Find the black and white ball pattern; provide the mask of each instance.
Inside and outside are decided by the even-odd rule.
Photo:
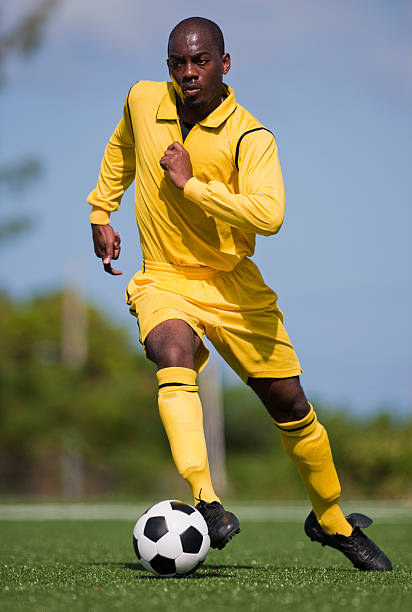
[[[177,500],[166,500],[151,506],[138,520],[133,531],[133,541],[134,549],[138,558],[144,567],[159,576],[169,577],[176,576],[184,576],[194,572],[204,562],[210,547],[210,540],[206,523],[202,515],[194,507]]]

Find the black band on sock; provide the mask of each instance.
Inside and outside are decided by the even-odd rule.
[[[308,423],[304,425],[291,429],[283,427],[282,427],[275,422],[276,427],[281,430],[285,432],[295,432],[303,429],[311,425],[314,421],[316,417],[314,416],[312,420]]]
[[[197,387],[197,385],[190,385],[185,383],[177,382],[172,382],[168,383],[164,383],[159,385],[159,389],[164,387],[177,386],[178,386]]]

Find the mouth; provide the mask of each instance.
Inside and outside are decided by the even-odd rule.
[[[200,89],[199,87],[191,86],[189,87],[183,88],[183,92],[186,98],[187,97],[193,97],[197,95],[200,91]]]

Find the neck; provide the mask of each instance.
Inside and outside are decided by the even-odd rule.
[[[182,101],[178,95],[176,95],[176,99],[177,111],[179,117],[184,121],[190,124],[194,124],[200,122],[212,112],[220,105],[223,100],[221,93],[219,92],[208,104],[199,108],[195,108],[185,105]]]

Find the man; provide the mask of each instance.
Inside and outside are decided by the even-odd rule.
[[[118,208],[123,193],[135,178],[137,220],[143,255],[143,268],[130,281],[126,293],[131,312],[139,319],[140,339],[148,356],[157,366],[159,411],[177,468],[190,485],[198,508],[207,521],[212,546],[221,549],[240,529],[236,516],[222,507],[210,477],[196,374],[207,362],[208,352],[202,340],[204,332],[222,356],[261,399],[279,431],[284,449],[295,463],[308,492],[313,508],[304,525],[310,539],[339,549],[361,570],[391,570],[389,558],[359,530],[372,522],[359,513],[344,517],[339,505],[340,487],[326,434],[299,383],[300,365],[282,322],[282,315],[276,304],[277,295],[265,285],[259,271],[249,258],[253,254],[256,234],[270,236],[280,229],[284,214],[284,189],[274,136],[236,102],[233,91],[222,82],[230,67],[230,55],[225,52],[222,32],[214,22],[194,16],[179,23],[170,33],[167,62],[172,83],[140,82],[132,87],[126,99],[124,114],[106,148],[97,187],[87,200],[93,206],[91,217],[95,254],[102,259],[105,271],[114,275],[121,274],[110,265],[120,254],[120,238],[110,225],[110,213]]]

